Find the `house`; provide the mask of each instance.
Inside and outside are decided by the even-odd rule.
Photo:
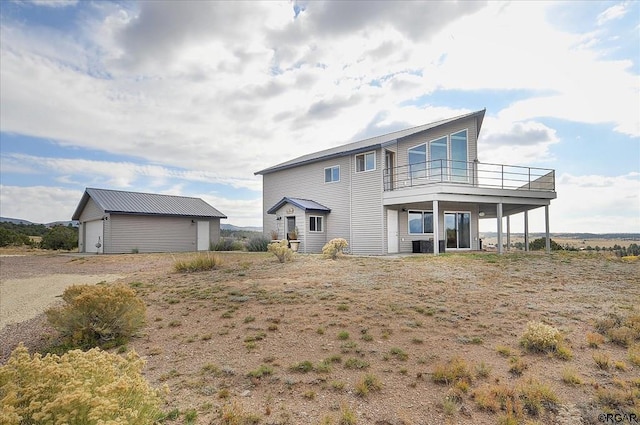
[[[275,229],[283,239],[291,229],[298,228],[299,252],[317,253],[328,240],[339,237],[347,239],[352,253],[371,255],[426,251],[430,252],[480,250],[479,219],[492,219],[497,221],[499,252],[503,249],[503,225],[506,217],[507,239],[510,233],[510,216],[524,212],[525,239],[528,239],[528,210],[544,207],[548,245],[550,200],[555,199],[555,170],[480,162],[477,141],[486,111],[483,110],[355,142],[302,156],[254,173],[263,176],[263,228],[266,235]]]
[[[220,236],[220,219],[228,218],[219,211],[199,198],[111,190],[87,188],[84,193],[71,219],[79,221],[79,251],[90,253],[172,252],[197,251],[209,250],[211,243],[216,243]]]

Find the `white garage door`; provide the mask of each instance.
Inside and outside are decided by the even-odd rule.
[[[94,221],[90,221],[85,223],[85,247],[84,251],[88,253],[103,253],[103,220],[96,220]]]

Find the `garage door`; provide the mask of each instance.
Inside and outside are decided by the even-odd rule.
[[[96,220],[94,221],[90,221],[85,223],[85,246],[84,251],[88,253],[103,253],[103,220]]]

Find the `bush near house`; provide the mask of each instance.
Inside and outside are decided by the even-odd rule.
[[[0,367],[0,398],[4,407],[0,410],[0,423],[9,425],[28,424],[120,424],[143,425],[154,423],[162,417],[160,409],[161,399],[160,391],[151,388],[141,374],[144,362],[135,352],[130,352],[124,357],[95,348],[86,352],[79,350],[72,350],[60,356],[49,354],[43,357],[39,354],[30,355],[26,347],[21,344],[12,353],[7,363]]]
[[[338,256],[338,255],[342,254],[344,249],[348,247],[348,243],[345,239],[341,238],[334,238],[325,244],[322,249],[322,252],[325,257],[330,258],[335,260]]]
[[[269,244],[267,250],[275,255],[280,263],[284,263],[287,261],[291,261],[293,257],[293,252],[288,246],[288,240],[280,240],[282,241],[274,242]]]

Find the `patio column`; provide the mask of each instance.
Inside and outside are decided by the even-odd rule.
[[[503,211],[503,207],[502,203],[498,203],[497,206],[497,235],[498,253],[501,254],[503,253],[502,232],[502,223],[503,215],[502,217]]]
[[[549,205],[545,205],[545,226],[546,246],[546,252],[549,253],[551,252],[550,238],[549,221]]]
[[[434,255],[439,255],[439,220],[438,201],[434,199],[433,204],[433,225],[434,229],[433,245]]]
[[[527,210],[525,211],[524,212],[524,237],[525,251],[528,252],[529,250],[529,240],[528,219],[528,210]]]
[[[510,251],[510,244],[511,246],[510,239],[510,217],[511,216],[507,215],[506,220],[507,242],[506,240],[506,251]]]

